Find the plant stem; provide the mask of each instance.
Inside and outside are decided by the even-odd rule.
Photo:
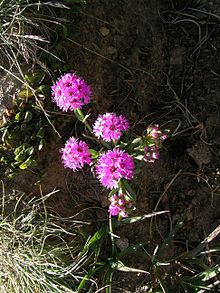
[[[115,240],[113,232],[112,223],[111,215],[109,215],[109,229],[111,240],[112,250],[112,254],[114,257],[116,252],[115,247]]]
[[[78,120],[84,123],[85,127],[88,129],[91,134],[93,134],[92,128],[91,127],[86,119],[88,117],[85,117],[82,111],[80,110],[82,109],[75,109],[74,112]]]

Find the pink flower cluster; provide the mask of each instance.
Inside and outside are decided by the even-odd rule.
[[[120,193],[121,194],[113,194],[115,195],[111,196],[110,201],[111,203],[109,207],[109,213],[113,216],[118,216],[116,215],[123,217],[123,218],[128,216],[128,213],[134,209],[133,202],[127,198],[128,197],[124,194]]]
[[[155,161],[155,160],[159,159],[159,147],[155,145],[151,147],[146,146],[145,148],[144,146],[144,156],[143,160],[147,162],[154,163]]]
[[[91,93],[91,89],[89,85],[82,79],[80,77],[73,73],[67,73],[60,78],[51,88],[52,88],[52,98],[53,100],[61,110],[65,111],[69,110],[73,111],[75,109],[81,109],[83,105],[88,104],[90,101]]]
[[[166,133],[162,133],[160,129],[159,130],[159,125],[153,125],[149,127],[148,127],[147,131],[146,142],[147,146],[144,147],[144,156],[143,160],[151,163],[155,162],[155,160],[159,159],[159,151],[161,147],[162,142],[167,138],[167,134]]]
[[[121,136],[123,131],[125,131],[129,129],[129,124],[127,120],[123,115],[117,116],[116,114],[112,113],[107,113],[103,115],[99,115],[98,119],[95,122],[93,127],[93,131],[95,135],[99,138],[101,137],[103,140],[109,142],[113,140],[113,141],[117,141]]]
[[[89,148],[87,144],[84,142],[79,140],[79,141],[73,137],[72,137],[66,142],[65,147],[61,149],[62,157],[61,156],[64,166],[73,170],[73,171],[77,170],[81,168],[86,164],[90,165],[92,161],[91,156],[89,152]]]
[[[154,124],[156,125],[149,126],[147,130],[147,137],[151,138],[152,137],[157,143],[157,144],[161,143],[167,138],[167,134],[165,133],[161,133],[163,132],[159,129],[159,125],[158,124]]]
[[[96,166],[96,170],[97,176],[101,184],[109,189],[118,188],[118,184],[119,180],[123,178],[129,180],[133,179],[134,173],[134,169],[135,167],[133,158],[130,155],[123,151],[118,148],[114,148],[113,150],[109,150],[105,153],[101,154],[99,158]]]

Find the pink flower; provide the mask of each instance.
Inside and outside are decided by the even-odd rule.
[[[123,115],[117,116],[116,114],[112,113],[107,113],[103,115],[99,115],[99,116],[95,122],[93,127],[93,131],[95,135],[99,138],[102,137],[105,141],[109,142],[112,140],[116,141],[117,140],[121,137],[123,131],[125,131],[129,129],[129,124],[127,120]]]
[[[129,180],[133,179],[134,173],[134,169],[135,167],[133,159],[130,155],[123,151],[118,148],[116,148],[112,150],[109,150],[105,153],[101,154],[99,158],[96,166],[96,170],[97,176],[102,185],[106,187],[111,189],[119,187],[118,186],[118,181],[122,178]]]
[[[155,124],[156,125],[152,125],[148,127],[147,132],[147,137],[150,138],[154,139],[157,143],[158,144],[165,140],[167,138],[167,134],[165,133],[161,133],[163,132],[159,129],[159,125]]]
[[[119,213],[121,209],[117,206],[113,204],[112,203],[109,207],[109,210],[108,210],[111,215],[113,216],[117,216]]]
[[[143,160],[147,162],[154,163],[155,161],[155,160],[159,159],[159,147],[155,145],[155,146],[150,147],[150,148],[146,146],[145,148],[144,146],[144,156]]]
[[[145,140],[146,138],[144,149],[144,156],[143,160],[147,162],[154,163],[160,156],[159,151],[162,145],[162,142],[168,137],[167,132],[168,134],[168,130],[166,130],[163,134],[162,132],[159,128],[159,125],[155,124],[157,125],[152,125],[147,128],[147,134]]]
[[[119,193],[121,194],[115,194],[109,198],[111,203],[108,210],[111,215],[113,216],[117,216],[118,215],[124,218],[128,216],[128,213],[134,209],[133,201],[128,198],[125,194]]]
[[[65,111],[69,110],[73,111],[75,109],[81,109],[83,105],[88,104],[90,100],[91,94],[91,89],[90,87],[85,81],[75,74],[71,73],[68,73],[64,75],[51,87],[52,91],[52,98],[53,100],[61,110]]]
[[[73,137],[72,137],[66,142],[65,147],[61,149],[62,157],[61,156],[64,166],[73,170],[73,171],[77,170],[81,168],[86,164],[90,165],[92,161],[91,156],[89,152],[89,148],[87,144],[84,142],[79,140],[79,141]]]

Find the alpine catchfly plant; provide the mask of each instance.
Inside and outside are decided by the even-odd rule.
[[[92,91],[89,85],[81,78],[75,74],[71,73],[67,73],[60,78],[52,87],[52,99],[62,111],[72,110],[76,117],[80,122],[84,123],[87,131],[85,137],[96,143],[92,150],[87,143],[71,136],[61,150],[61,158],[65,167],[77,171],[87,165],[91,168],[92,172],[97,178],[102,186],[110,190],[109,195],[109,199],[110,203],[108,211],[111,216],[116,216],[120,219],[128,216],[135,208],[136,195],[130,185],[130,181],[133,180],[140,169],[141,164],[146,163],[153,163],[160,157],[159,152],[162,146],[162,142],[167,138],[167,131],[162,132],[159,128],[159,125],[150,125],[143,136],[134,138],[128,135],[122,135],[130,129],[130,125],[128,120],[125,116],[114,113],[107,113],[98,116],[92,127],[88,120],[89,115],[84,115],[82,111],[82,107],[90,102]]]

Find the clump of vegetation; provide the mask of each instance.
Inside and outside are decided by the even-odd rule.
[[[23,194],[16,192],[14,196],[17,202],[12,212],[8,214],[7,202],[9,198],[3,193],[2,200],[2,213],[0,219],[0,291],[14,293],[23,292],[60,293],[75,292],[75,289],[80,281],[82,273],[81,267],[84,261],[83,256],[80,252],[83,250],[83,241],[80,235],[80,228],[82,224],[77,223],[73,220],[64,219],[55,216],[49,213],[45,206],[45,200],[57,192],[55,191],[39,199],[34,198],[30,199]]]
[[[62,26],[66,19],[57,16],[57,9],[69,9],[73,3],[74,5],[83,3],[86,1],[80,0],[51,1],[17,0],[4,0],[0,2],[0,50],[2,55],[0,63],[0,68],[5,69],[5,68],[9,69],[15,67],[20,68],[19,60],[34,64],[37,60],[41,65],[42,61],[39,57],[38,51],[45,52],[51,54],[47,44],[50,43],[52,37],[56,30],[56,26]]]
[[[23,89],[14,97],[14,107],[11,109],[6,109],[1,122],[0,131],[2,133],[0,145],[0,155],[1,153],[0,163],[6,167],[6,174],[10,177],[14,175],[17,171],[26,169],[35,165],[36,164],[37,154],[43,147],[45,143],[45,133],[48,126],[48,122],[42,110],[45,97],[48,96],[49,88],[44,82],[45,74],[40,72],[26,77],[27,83]]]

